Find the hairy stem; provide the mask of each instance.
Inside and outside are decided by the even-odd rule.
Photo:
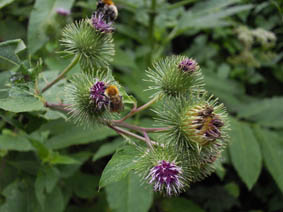
[[[116,131],[118,134],[123,135],[129,136],[140,140],[146,142],[148,145],[148,139],[150,138],[147,138],[143,137],[131,132],[116,126],[110,125],[112,124],[107,124],[108,127]],[[152,148],[152,145],[158,145],[158,143],[153,141],[150,141],[151,144],[150,144]]]
[[[146,109],[156,102],[159,98],[159,96],[155,96],[155,97],[145,104],[141,106],[138,108],[134,107],[126,116],[119,120],[113,122],[122,122],[131,117],[137,113],[142,111]]]
[[[68,73],[78,62],[80,57],[77,53],[77,55],[75,55],[73,59],[69,65],[64,69],[62,73],[58,75],[56,79],[55,79],[51,82],[46,85],[42,90],[41,93],[43,93],[50,88],[59,81],[64,78],[65,74]]]
[[[44,106],[53,110],[56,110],[64,112],[69,112],[72,110],[65,108],[70,105],[59,103],[60,104],[55,104],[46,102],[45,101]]]

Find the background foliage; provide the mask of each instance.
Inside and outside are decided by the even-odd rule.
[[[69,58],[59,57],[56,52],[61,50],[59,43],[62,28],[65,24],[90,15],[96,7],[96,1],[92,0],[0,0],[0,7],[0,101],[0,161],[0,212],[67,211],[133,211],[137,212],[150,211],[178,212],[187,211],[281,211],[283,207],[283,169],[282,165],[283,149],[283,99],[282,92],[283,72],[282,68],[283,30],[283,3],[279,0],[262,1],[258,0],[199,0],[167,1],[115,0],[119,10],[119,15],[114,36],[116,53],[113,64],[115,76],[140,103],[147,101],[151,93],[142,91],[147,87],[147,83],[140,80],[146,77],[144,70],[156,59],[164,55],[181,54],[195,58],[199,63],[205,76],[207,89],[212,92],[224,102],[230,114],[231,126],[231,144],[223,155],[223,159],[215,174],[203,181],[194,185],[179,197],[167,198],[153,194],[152,190],[140,184],[136,176],[130,171],[133,165],[132,160],[136,153],[131,149],[118,150],[124,140],[108,128],[100,127],[89,131],[66,121],[66,114],[46,109],[39,100],[29,93],[24,93],[18,89],[6,89],[13,79],[11,73],[20,81],[23,74],[22,63],[30,64],[30,71],[35,75],[41,64],[43,69],[38,83],[41,88],[52,79],[70,62]],[[248,42],[239,35],[244,30],[251,31],[259,28],[273,32],[277,38],[273,46],[271,40],[262,41],[260,36],[248,37]],[[45,93],[45,98],[52,102],[58,102],[64,98],[64,88],[67,79],[61,81]],[[137,116],[131,122],[147,126],[152,123],[151,114],[149,110]],[[55,13],[58,8],[71,9],[71,16],[62,16]],[[67,76],[79,71],[78,65]]]

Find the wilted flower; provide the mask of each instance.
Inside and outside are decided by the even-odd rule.
[[[104,106],[104,107],[108,105],[109,104],[109,100],[107,96],[104,93],[106,89],[106,86],[104,82],[98,81],[91,87],[90,92],[90,97],[92,100],[96,105],[99,110]]]
[[[162,192],[161,191],[165,190],[167,195],[172,195],[172,193],[177,194],[183,189],[184,185],[183,181],[184,179],[182,175],[183,173],[182,168],[178,166],[173,162],[162,160],[157,165],[150,169],[150,171],[147,177],[145,178],[149,180],[149,184],[154,184],[154,190]]]
[[[69,10],[62,8],[57,8],[56,11],[56,13],[63,16],[67,16],[71,14],[70,10]]]
[[[220,105],[213,107],[212,105],[206,104],[199,104],[201,105],[196,105],[190,108],[185,112],[184,117],[184,132],[189,136],[192,141],[197,143],[201,145],[205,145],[206,144],[222,137],[222,128],[224,125],[224,118],[222,114],[216,112],[217,108],[218,107],[222,108],[224,106]]]
[[[112,26],[112,22],[108,22],[108,23],[104,20],[103,15],[100,13],[95,13],[92,15],[91,22],[93,27],[98,31],[105,33],[110,33],[115,29]]]
[[[178,67],[180,67],[178,68],[185,72],[191,73],[198,70],[199,68],[199,67],[198,63],[194,60],[189,58],[186,58],[180,62]]]

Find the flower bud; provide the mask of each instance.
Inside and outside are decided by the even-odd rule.
[[[64,53],[72,55],[78,54],[80,57],[80,64],[84,70],[93,70],[94,68],[98,68],[107,67],[113,59],[115,53],[113,41],[110,31],[112,31],[112,27],[108,24],[104,24],[99,17],[93,17],[93,20],[83,20],[67,25],[63,31],[63,37],[61,41],[62,44],[65,48]]]
[[[69,16],[71,14],[70,10],[68,10],[64,8],[57,8],[56,11],[57,14],[63,16]]]
[[[196,92],[200,92],[203,88],[204,84],[203,81],[203,77],[199,67],[196,61],[183,56],[169,56],[154,63],[152,68],[146,71],[149,78],[148,82],[149,81],[155,85],[148,88],[156,91],[155,95],[160,95],[169,97],[188,96]]]

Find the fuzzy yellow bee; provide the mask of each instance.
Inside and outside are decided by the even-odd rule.
[[[112,85],[108,85],[105,91],[105,95],[109,98],[110,102],[110,111],[113,112],[120,112],[122,111],[124,106],[122,100],[122,96],[120,96],[119,91],[117,87],[118,86]]]
[[[97,11],[98,13],[103,15],[106,21],[112,21],[116,20],[118,16],[118,12],[117,8],[112,0],[99,0],[97,4]]]

